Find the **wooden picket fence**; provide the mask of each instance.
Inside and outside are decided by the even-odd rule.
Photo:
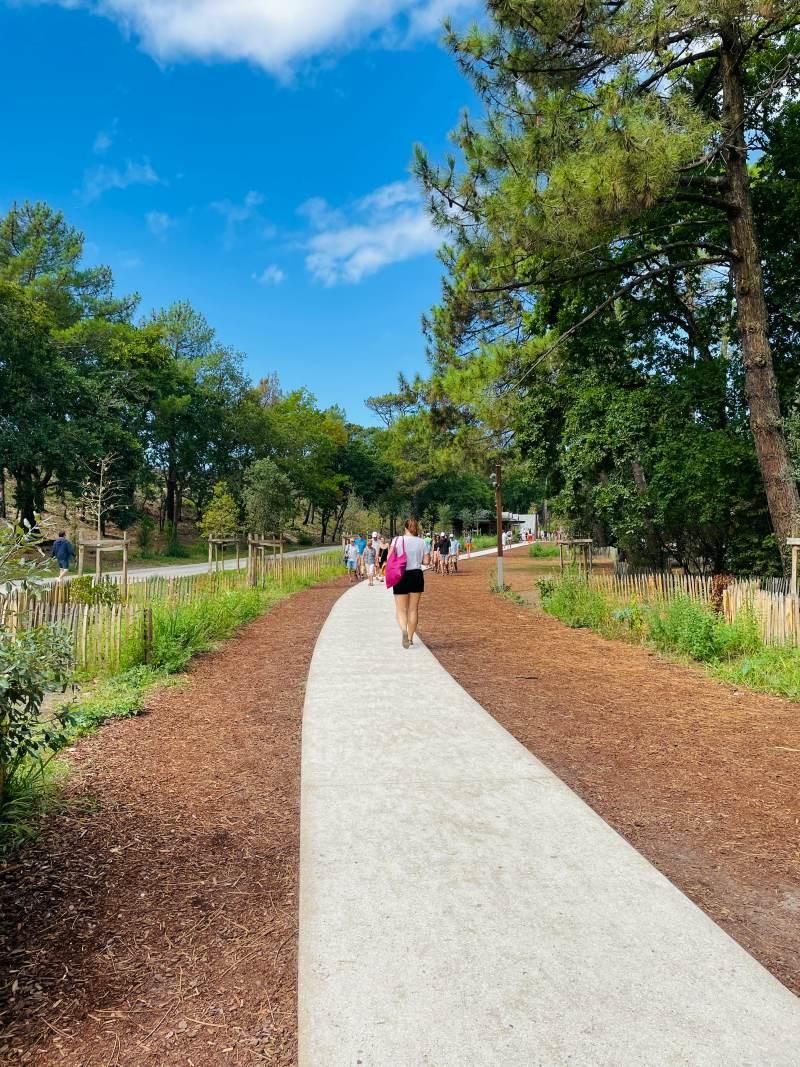
[[[72,601],[70,594],[71,581],[54,582],[39,589],[36,596],[16,587],[9,595],[0,595],[0,623],[11,636],[20,630],[46,625],[59,626],[68,630],[72,637],[76,668],[85,672],[112,673],[120,667],[122,652],[134,639],[142,642],[142,655],[146,662],[148,637],[152,640],[152,606],[156,603],[178,606],[189,603],[205,595],[247,588],[248,576],[245,569],[180,576],[129,576],[125,602],[91,605]],[[269,582],[279,586],[295,577],[320,579],[323,569],[339,559],[341,553],[337,550],[301,557],[268,557],[259,561],[253,577],[256,586],[264,588]],[[106,579],[113,584],[116,579],[112,576]]]
[[[684,596],[696,602],[717,607],[728,622],[732,622],[744,611],[751,612],[756,620],[764,643],[800,647],[800,597],[789,594],[787,578],[761,578],[735,579],[723,587],[716,585],[713,578],[674,572],[606,573],[594,572],[590,580],[593,587],[601,590],[614,599],[645,602],[668,601]]]
[[[592,584],[614,596],[648,601],[656,599],[671,599],[676,596],[686,596],[695,601],[711,601],[711,579],[698,576],[667,572],[611,573],[599,572],[592,575]]]

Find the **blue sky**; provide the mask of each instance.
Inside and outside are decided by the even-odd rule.
[[[392,388],[399,368],[409,373],[426,366],[419,318],[438,298],[441,269],[433,250],[437,241],[407,173],[415,141],[440,158],[448,148],[447,134],[471,99],[469,86],[437,43],[444,14],[468,15],[470,0],[128,0],[70,0],[66,3],[0,0],[0,38],[5,44],[0,80],[5,101],[13,101],[13,136],[7,133],[0,172],[0,210],[16,199],[43,199],[62,210],[87,236],[87,261],[111,265],[120,291],[139,290],[144,311],[186,298],[207,315],[223,342],[243,350],[254,379],[276,369],[285,387],[309,386],[322,404],[340,403],[355,421],[369,421],[362,398]]]

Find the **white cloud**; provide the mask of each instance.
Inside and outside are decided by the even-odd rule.
[[[212,202],[210,206],[225,218],[228,222],[236,224],[247,220],[253,216],[255,209],[265,201],[263,195],[255,191],[249,191],[241,204],[226,200]]]
[[[147,213],[145,217],[148,228],[154,236],[162,238],[173,228],[177,225],[176,221],[167,213],[158,211],[152,211]]]
[[[308,220],[312,227],[316,229],[322,229],[345,222],[343,213],[332,208],[323,197],[314,197],[305,201],[298,207],[297,212]]]
[[[313,276],[327,286],[343,283],[356,283],[386,266],[432,252],[441,244],[441,236],[434,227],[419,194],[411,182],[396,182],[378,189],[356,202],[350,223],[342,221],[340,213],[334,213],[330,222],[319,227],[319,231],[311,236],[307,243],[306,267]]]
[[[118,119],[114,118],[110,130],[99,130],[96,134],[92,149],[95,154],[104,154],[112,145],[117,133],[118,127]]]
[[[359,206],[365,210],[375,209],[379,211],[390,209],[401,204],[418,203],[420,198],[418,186],[410,180],[401,182],[394,182],[379,188],[361,199]]]
[[[70,8],[82,6],[113,19],[139,38],[145,50],[160,60],[247,60],[284,77],[297,62],[334,50],[350,50],[374,34],[383,33],[385,43],[402,43],[410,37],[437,32],[443,18],[477,8],[477,0],[50,0]]]
[[[123,171],[116,167],[103,165],[91,169],[85,172],[82,191],[84,198],[87,202],[95,200],[108,191],[114,189],[124,189],[135,184],[158,184],[161,180],[147,159],[138,164],[128,160]]]
[[[274,263],[265,268],[261,275],[253,274],[253,279],[264,286],[275,285],[279,285],[284,281],[286,276],[284,271]]]
[[[264,201],[264,197],[260,192],[250,190],[241,203],[234,202],[228,199],[211,202],[210,207],[225,219],[225,234],[224,239],[225,247],[229,248],[233,245],[237,226],[258,216],[258,208]]]
[[[97,154],[102,154],[110,148],[112,143],[112,139],[110,135],[104,131],[98,131],[98,132],[93,143],[93,151]]]

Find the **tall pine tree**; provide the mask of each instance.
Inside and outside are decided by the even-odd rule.
[[[716,271],[730,288],[751,428],[774,531],[780,541],[799,531],[800,501],[785,439],[772,354],[760,248],[751,199],[749,157],[768,123],[798,87],[798,3],[779,0],[489,0],[490,23],[461,36],[449,30],[449,45],[486,104],[485,122],[477,126],[466,116],[454,137],[467,163],[460,173],[454,160],[436,168],[420,153],[417,166],[440,224],[452,234],[442,256],[450,272],[442,302],[429,324],[438,362],[460,364],[477,348],[493,353],[507,388],[519,387],[560,338],[541,339],[540,320],[534,313],[539,294],[547,293],[551,307],[567,291],[574,301],[568,334],[666,279],[689,290],[707,286]]]

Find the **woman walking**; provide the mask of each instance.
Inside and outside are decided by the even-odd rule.
[[[418,611],[420,598],[424,590],[424,577],[422,567],[430,562],[430,556],[426,551],[425,541],[419,536],[419,528],[416,520],[410,517],[405,523],[403,535],[393,538],[389,551],[390,558],[406,556],[406,565],[404,573],[393,589],[394,599],[397,621],[401,630],[403,647],[407,649],[412,646],[418,623]]]
[[[381,536],[378,557],[378,572],[380,580],[384,580],[385,576],[386,566],[389,548],[389,544],[385,536]]]

